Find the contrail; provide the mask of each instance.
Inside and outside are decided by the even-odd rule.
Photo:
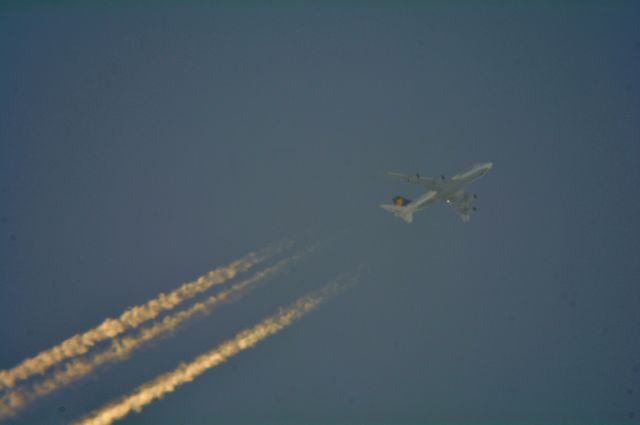
[[[0,419],[14,416],[38,398],[48,395],[92,373],[99,367],[109,362],[117,362],[127,359],[137,349],[141,348],[144,344],[173,332],[180,326],[197,314],[209,314],[218,303],[237,300],[244,295],[256,284],[270,277],[310,252],[315,247],[311,247],[292,256],[284,259],[223,291],[191,306],[184,310],[165,317],[152,326],[142,329],[136,336],[126,336],[114,338],[111,348],[89,356],[76,358],[67,362],[65,366],[53,372],[51,376],[35,384],[30,389],[25,386],[16,388],[0,397]]]
[[[42,374],[49,368],[65,360],[85,353],[99,342],[112,338],[149,320],[156,318],[160,313],[172,309],[181,303],[210,288],[215,285],[221,284],[234,277],[239,273],[244,272],[291,246],[291,242],[283,242],[278,244],[274,244],[260,251],[250,253],[243,258],[233,262],[225,267],[215,269],[193,281],[184,284],[169,294],[162,293],[145,304],[131,307],[115,319],[108,318],[99,325],[81,334],[76,335],[51,348],[40,353],[34,357],[25,360],[12,369],[0,371],[0,389],[12,389],[19,380],[24,380],[36,374]]]
[[[262,340],[288,326],[316,308],[324,301],[345,287],[356,283],[357,278],[353,276],[349,278],[339,278],[331,282],[320,290],[299,299],[290,306],[253,327],[241,332],[232,339],[225,342],[213,350],[201,355],[191,362],[181,364],[176,370],[164,374],[149,382],[142,385],[129,394],[93,412],[75,424],[77,425],[107,425],[128,415],[132,410],[139,412],[147,405],[169,393],[173,392],[180,386],[191,381],[209,369],[217,366],[242,351],[252,347]]]

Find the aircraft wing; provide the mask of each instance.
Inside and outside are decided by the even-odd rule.
[[[404,181],[410,183],[418,184],[426,187],[430,190],[439,190],[440,186],[441,178],[423,177],[418,174],[414,175],[410,175],[392,172],[387,172],[386,174]]]
[[[474,196],[466,192],[460,191],[454,199],[452,199],[449,203],[456,211],[460,217],[463,222],[470,222],[471,214],[476,211],[476,207],[472,205]]]

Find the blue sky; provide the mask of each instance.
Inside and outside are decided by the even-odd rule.
[[[638,3],[622,2],[473,2],[358,2],[257,4],[205,3],[121,6],[4,5],[0,9],[0,51],[6,64],[0,74],[0,367],[5,370],[74,334],[271,242],[292,238],[302,247],[321,241],[320,248],[287,273],[257,288],[254,293],[134,356],[130,361],[101,370],[93,377],[35,404],[14,423],[67,423],[206,350],[336,276],[363,264],[360,284],[287,329],[121,423],[339,423],[634,422],[640,417],[639,270],[640,40]],[[376,207],[398,194],[413,198],[421,189],[385,178],[385,170],[450,176],[484,160],[494,162],[494,169],[471,189],[479,195],[477,214],[465,225],[445,205],[434,205],[407,225]]]

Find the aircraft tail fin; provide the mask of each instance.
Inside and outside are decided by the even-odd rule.
[[[394,205],[388,205],[384,204],[379,206],[389,212],[400,218],[404,221],[409,224],[413,221],[413,211],[406,207]]]

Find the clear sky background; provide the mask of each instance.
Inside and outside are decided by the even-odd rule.
[[[179,284],[283,238],[292,238],[302,247],[321,241],[320,248],[285,274],[178,333],[68,389],[40,401],[10,424],[66,423],[208,349],[339,274],[364,265],[359,284],[308,317],[122,422],[128,424],[402,423],[637,423],[640,419],[640,28],[639,2],[442,2],[280,2],[270,6],[259,3],[143,3],[95,6],[2,3],[0,15],[0,369],[7,369],[36,353]],[[430,206],[409,226],[377,207],[399,194],[415,198],[422,189],[384,177],[385,170],[449,177],[478,162],[492,161],[495,169],[473,185],[479,210],[466,225],[445,205]]]

